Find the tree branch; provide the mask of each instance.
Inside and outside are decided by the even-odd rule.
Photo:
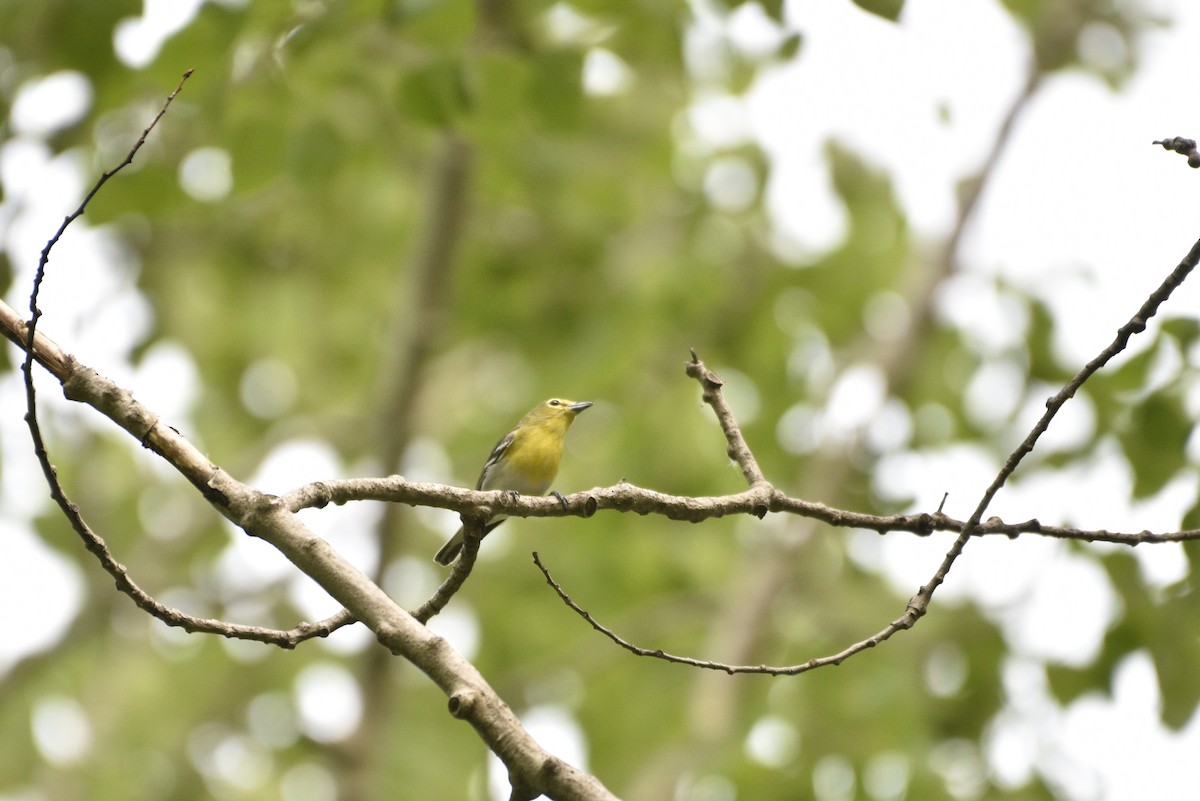
[[[552,496],[514,496],[500,491],[480,491],[434,483],[409,481],[398,475],[384,478],[363,478],[328,480],[306,484],[281,496],[281,500],[293,511],[359,501],[379,501],[447,509],[464,514],[481,514],[485,519],[495,511],[510,517],[547,518],[572,516],[586,518],[600,511],[658,515],[674,520],[697,522],[738,514],[756,515],[764,506],[768,512],[790,514],[819,521],[838,528],[866,529],[882,534],[901,531],[924,537],[938,531],[960,531],[966,523],[941,512],[887,515],[876,515],[845,510],[789,496],[777,488],[766,486],[724,496],[680,496],[663,493],[625,482],[564,495],[565,506]],[[1092,542],[1109,542],[1128,545],[1200,540],[1200,528],[1173,532],[1116,532],[1047,525],[1035,519],[1010,524],[995,516],[975,526],[975,536],[996,535],[1012,538],[1025,534]]]
[[[1200,262],[1200,241],[1196,242],[1186,256],[1147,299],[1128,322],[1119,328],[1113,341],[1084,367],[1055,395],[1046,401],[1047,409],[1025,439],[1009,457],[983,495],[971,517],[960,525],[960,532],[931,579],[909,601],[904,613],[875,634],[831,655],[811,659],[801,664],[782,666],[733,664],[685,657],[635,645],[601,624],[573,600],[553,578],[535,553],[534,562],[561,600],[592,626],[621,647],[637,655],[728,673],[755,673],[773,675],[794,675],[829,665],[839,665],[848,658],[888,640],[899,631],[912,628],[926,613],[935,591],[943,582],[970,538],[984,531],[982,518],[990,503],[1027,454],[1031,452],[1058,412],[1086,381],[1126,347],[1132,336],[1145,330],[1147,322]],[[734,451],[734,439],[741,439],[736,422],[722,401],[714,405]],[[939,511],[933,514],[905,518],[925,524],[943,523],[950,520]],[[705,400],[720,397],[720,382],[705,380]],[[688,375],[706,373],[693,352]],[[1179,532],[1176,539],[1196,539],[1195,532]],[[1040,533],[1046,530],[1035,520],[1025,524]],[[1126,538],[1109,540],[1136,543]]]
[[[127,391],[78,362],[38,332],[33,339],[38,362],[54,367],[68,399],[87,404],[104,414],[187,477],[217,511],[251,535],[267,541],[344,606],[346,610],[321,623],[303,625],[294,630],[299,639],[320,635],[353,620],[363,621],[392,653],[408,659],[449,695],[451,715],[470,722],[493,753],[503,760],[511,772],[552,798],[614,799],[596,778],[548,754],[524,729],[515,715],[478,672],[475,667],[398,605],[373,582],[300,522],[280,499],[257,491],[237,481],[207,459],[175,429],[163,423]],[[24,326],[11,309],[0,303],[0,326],[9,338]],[[67,508],[66,513],[78,515],[78,509]]]
[[[725,400],[721,391],[724,381],[716,374],[707,368],[698,358],[694,349],[691,349],[691,361],[686,364],[686,374],[701,383],[703,400],[713,408],[727,441],[727,454],[741,469],[744,477],[751,488],[770,488],[751,450],[745,441],[735,417]],[[765,516],[768,508],[762,507],[752,512],[759,518]]]
[[[463,518],[464,532],[464,542],[463,547],[449,574],[431,597],[412,614],[418,621],[425,623],[443,609],[463,585],[473,570],[484,530],[484,526],[487,518],[478,514],[466,513]]]
[[[1188,165],[1193,168],[1200,168],[1200,150],[1197,149],[1197,144],[1195,140],[1178,137],[1174,137],[1164,140],[1156,140],[1151,144],[1162,146],[1164,149],[1178,153],[1187,157]]]
[[[1144,331],[1148,322],[1157,312],[1160,307],[1183,282],[1200,261],[1200,241],[1197,241],[1185,257],[1141,305],[1128,322],[1119,328],[1112,342],[1090,361],[1055,395],[1046,401],[1046,411],[1021,444],[1011,453],[1001,470],[984,493],[973,513],[930,581],[913,596],[902,620],[911,620],[910,625],[925,613],[935,590],[941,584],[968,541],[980,525],[982,517],[995,495],[1006,482],[1026,455],[1031,452],[1058,412],[1088,379],[1126,348],[1131,337]]]
[[[371,439],[366,445],[388,471],[397,470],[419,424],[418,412],[427,366],[444,329],[450,303],[458,247],[467,216],[472,150],[469,142],[454,130],[443,131],[431,166],[425,216],[420,225],[421,235],[410,257],[397,267],[390,330],[381,350],[372,425],[363,427]],[[380,764],[390,758],[386,737],[380,734],[400,707],[396,700],[402,686],[393,680],[394,659],[380,648],[364,655],[361,674],[363,693],[375,701],[366,707],[353,735],[337,747],[341,753],[352,754],[346,774],[343,801],[362,801],[375,797]],[[398,555],[406,551],[412,538],[405,507],[388,503],[376,522],[374,535],[378,548],[377,567],[372,577],[378,584]],[[416,617],[423,623],[447,604],[469,573],[455,570]]]

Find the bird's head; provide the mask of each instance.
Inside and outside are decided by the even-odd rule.
[[[550,398],[532,409],[526,416],[525,420],[529,422],[542,421],[561,421],[569,425],[579,413],[593,405],[593,403],[588,401],[578,402],[560,398]]]

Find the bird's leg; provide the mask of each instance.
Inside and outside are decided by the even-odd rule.
[[[563,494],[555,490],[556,491],[551,491],[551,495],[558,499],[564,511],[568,511],[569,505],[567,500]]]

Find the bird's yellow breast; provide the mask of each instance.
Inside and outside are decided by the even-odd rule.
[[[514,432],[514,437],[503,456],[488,476],[483,489],[502,490],[513,490],[526,495],[542,495],[546,493],[555,479],[561,462],[563,447],[563,431],[556,430],[556,426],[538,425]]]

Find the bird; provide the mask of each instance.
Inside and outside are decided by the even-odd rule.
[[[476,485],[477,490],[503,490],[515,494],[540,496],[547,494],[560,466],[566,432],[579,413],[594,405],[589,401],[577,402],[560,398],[550,398],[532,408],[494,447],[483,468]],[[464,531],[461,527],[433,558],[440,565],[449,566],[459,557],[464,544]],[[486,535],[506,519],[502,516],[488,521],[481,534]],[[562,500],[561,494],[554,494]]]

